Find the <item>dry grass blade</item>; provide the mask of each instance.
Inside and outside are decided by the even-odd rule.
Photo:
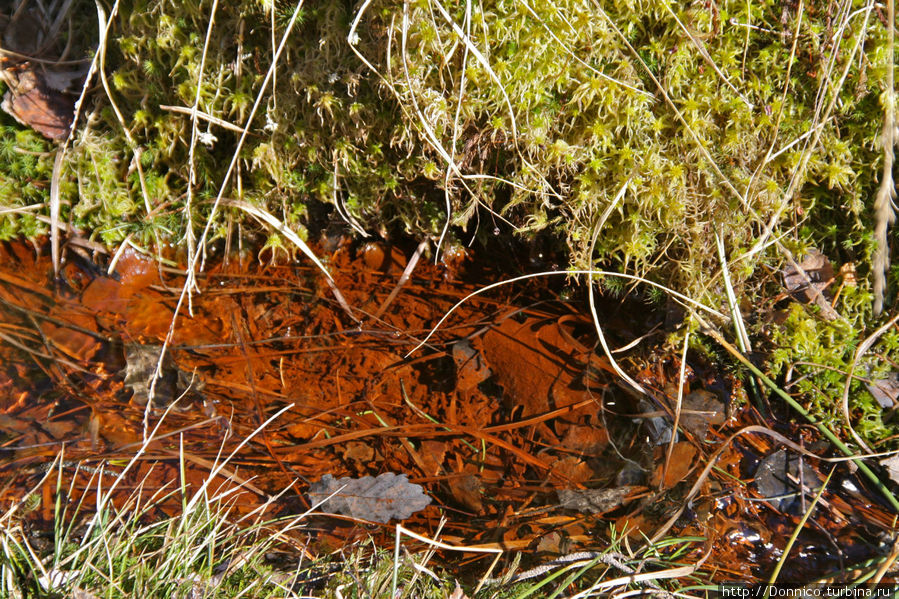
[[[193,204],[194,188],[196,184],[196,166],[195,151],[199,135],[198,126],[198,112],[210,39],[215,20],[218,4],[217,0],[214,0],[212,4],[199,67],[197,78],[195,99],[191,109],[191,133],[188,154],[188,176],[187,193],[184,211],[186,219],[186,240],[188,261],[187,278],[185,285],[188,291],[189,305],[189,311],[192,312],[190,295],[194,290],[199,291],[196,281],[196,266],[197,262],[194,258],[197,251],[194,229],[193,214]]]
[[[397,284],[375,313],[372,318],[376,320],[383,314],[399,293],[410,277],[419,261],[422,254],[429,244],[428,239],[420,243],[403,272]]]
[[[897,195],[893,175],[894,151],[896,135],[895,112],[894,62],[895,20],[895,0],[887,0],[888,43],[886,64],[887,68],[887,76],[885,92],[884,124],[881,139],[884,155],[883,167],[880,186],[875,201],[875,238],[877,245],[872,262],[872,267],[874,278],[874,301],[873,308],[876,315],[882,313],[886,283],[886,275],[890,262],[887,232],[889,227],[895,220],[893,201]]]
[[[221,205],[234,207],[242,210],[248,214],[269,225],[299,248],[304,254],[312,260],[315,265],[329,280],[333,281],[333,277],[315,255],[305,242],[292,230],[274,216],[262,208],[240,200],[222,200]]]
[[[812,502],[808,507],[801,519],[788,540],[780,558],[771,575],[768,582],[768,586],[764,596],[767,599],[770,590],[776,582],[793,546],[798,538],[799,534],[814,511],[817,504],[821,499],[830,481],[835,470],[833,466],[822,484]]]
[[[188,107],[168,105],[159,105],[160,109],[175,113],[184,114],[193,117],[195,114],[197,118],[221,127],[229,131],[237,133],[242,133],[244,129],[220,118],[199,110],[194,110]]]
[[[597,582],[588,589],[572,596],[572,599],[578,599],[593,596],[595,592],[642,582],[652,582],[657,580],[681,578],[691,575],[696,571],[696,566],[682,566],[661,571],[641,573],[604,581]],[[645,595],[647,592],[640,590],[639,595]],[[617,596],[625,596],[621,594]]]
[[[519,282],[533,278],[551,276],[596,275],[621,278],[630,281],[640,282],[661,290],[697,309],[723,320],[725,316],[716,310],[665,286],[638,276],[622,273],[598,270],[570,270],[566,271],[548,271],[528,274],[491,284],[481,288],[469,294],[452,306],[431,329],[426,337],[407,353],[406,358],[423,347],[443,324],[456,310],[470,299],[500,286]]]
[[[50,222],[51,252],[54,274],[58,274],[60,265],[60,252],[59,243],[60,223],[59,219],[60,205],[60,179],[65,156],[65,146],[58,149],[54,162],[50,190]]]
[[[33,204],[19,207],[14,206],[10,207],[0,207],[0,215],[7,214],[16,214],[23,213],[39,209],[43,207],[43,204]]]
[[[303,4],[303,0],[299,0],[295,6],[289,21],[261,85],[260,90],[250,110],[240,137],[234,149],[231,160],[220,184],[216,197],[206,221],[203,231],[197,243],[200,247],[204,247],[214,223],[219,206],[225,201],[224,195],[233,175],[238,168],[240,153],[243,147],[255,117],[262,102],[264,93],[273,75],[277,63],[299,17]],[[189,294],[189,281],[183,286],[161,350],[156,374],[154,375],[150,389],[151,396],[155,391],[156,384],[161,373],[162,363],[167,349],[173,337],[178,317],[185,300]],[[200,253],[194,253],[187,270],[192,272],[196,268]],[[145,432],[149,424],[149,410],[145,413],[144,424]],[[315,258],[316,263],[320,265]]]
[[[545,23],[545,22],[526,1],[521,4],[535,20],[537,20],[546,32],[555,42],[561,46],[572,60],[576,61],[595,74],[596,76],[616,84],[633,92],[651,98],[651,93],[608,75],[582,59],[575,52],[568,44],[564,42],[550,26]],[[559,10],[558,6],[552,5],[557,14],[564,19]],[[566,23],[572,31],[574,26],[566,20]]]
[[[775,227],[789,206],[792,200],[805,181],[811,159],[820,142],[824,128],[816,126],[829,120],[840,97],[839,90],[843,89],[844,84],[857,54],[866,38],[867,25],[874,3],[869,3],[863,10],[864,20],[859,29],[859,33],[847,58],[841,58],[845,65],[838,81],[832,85],[826,85],[831,79],[831,70],[837,53],[845,52],[840,43],[835,44],[828,70],[822,78],[822,83],[811,128],[815,132],[810,140],[806,140],[798,166],[794,171],[788,188],[784,194],[781,204],[766,223],[759,221],[764,227],[762,234],[747,254],[752,255],[767,245]],[[854,13],[845,13],[839,31],[841,37]],[[793,260],[792,256],[781,243],[775,242],[779,250],[789,261]],[[828,91],[832,89],[830,101],[825,109],[822,103]]]
[[[398,575],[399,557],[401,538],[403,534],[408,536],[433,547],[451,551],[482,553],[489,553],[496,554],[497,562],[503,552],[503,549],[458,546],[450,545],[415,533],[397,523],[396,528],[394,566],[391,597],[396,597]]]
[[[752,425],[743,428],[734,433],[724,441],[708,461],[705,467],[693,485],[684,498],[681,506],[661,528],[650,538],[650,542],[657,542],[667,534],[681,516],[689,503],[700,491],[718,460],[724,453],[735,439],[747,433],[758,433],[766,435],[782,443],[791,449],[803,455],[824,461],[832,461],[809,451],[769,428],[757,425]]]
[[[594,299],[594,276],[589,277],[588,296],[589,307],[595,330],[598,338],[608,360],[614,371],[639,393],[645,393],[644,388],[621,368],[613,356],[604,335]],[[611,203],[606,207],[594,229],[589,254],[592,261],[596,241],[601,229],[611,213],[624,196],[631,182],[629,178],[621,187]]]
[[[726,75],[721,70],[712,58],[702,41],[698,39],[695,31],[685,25],[671,8],[671,5],[666,3],[665,8],[681,29],[686,34],[698,51],[705,62],[711,66],[723,83],[747,105],[751,110],[755,106],[737,89]]]
[[[91,80],[98,67],[101,53],[97,52],[94,56],[84,82],[79,96],[75,103],[70,131],[64,143],[58,148],[51,180],[50,195],[51,254],[54,268],[54,274],[58,274],[60,261],[59,248],[59,234],[60,226],[59,217],[60,195],[60,178],[68,147],[72,140],[84,100],[91,86]],[[104,22],[102,18],[98,20],[100,41],[105,40],[112,24],[112,16]],[[116,0],[110,14],[115,16],[120,2]],[[98,5],[98,14],[103,15],[102,8]]]
[[[849,394],[851,382],[853,378],[853,374],[860,359],[871,347],[876,341],[888,331],[893,328],[899,319],[899,314],[898,314],[860,343],[855,353],[847,375],[845,381],[843,393],[841,401],[841,407],[844,420],[846,426],[856,443],[868,454],[873,452],[855,431],[852,425],[849,410]]]
[[[694,314],[701,324],[705,333],[709,335],[729,353],[751,371],[758,379],[762,383],[785,401],[788,405],[816,427],[820,433],[855,464],[858,468],[875,486],[881,494],[895,510],[899,511],[899,500],[872,469],[854,452],[837,437],[830,429],[819,422],[800,404],[770,379],[747,358],[723,338],[721,334],[702,320],[699,315]],[[777,438],[794,449],[798,446],[779,436]],[[765,432],[770,436],[774,436],[773,432]],[[754,427],[747,427],[744,431]]]
[[[680,363],[674,418],[672,425],[672,434],[667,447],[665,460],[662,467],[662,473],[660,477],[659,488],[662,489],[665,485],[667,474],[673,453],[674,448],[678,439],[677,434],[678,427],[680,426],[686,377],[687,352],[689,348],[690,334],[689,329],[684,336],[684,340]]]

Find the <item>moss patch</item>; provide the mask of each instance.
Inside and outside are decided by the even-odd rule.
[[[200,234],[217,194],[257,204],[302,233],[311,203],[333,204],[352,226],[378,233],[397,231],[440,240],[447,224],[450,243],[498,234],[549,234],[567,247],[572,267],[599,266],[649,278],[723,310],[726,302],[714,234],[722,236],[737,297],[750,302],[778,291],[775,273],[784,257],[771,241],[796,250],[815,244],[836,262],[858,265],[859,283],[840,308],[850,323],[848,330],[795,311],[775,340],[786,348],[774,354],[777,369],[806,358],[838,366],[868,325],[868,262],[873,246],[871,212],[882,155],[876,143],[882,125],[887,33],[879,7],[846,11],[832,2],[671,2],[656,0],[449,3],[439,1],[305,2],[268,85],[262,84],[296,6],[277,0],[218,4],[211,29],[212,2],[174,3],[152,0],[122,2],[113,21],[103,66],[110,90],[97,89],[85,108],[62,179],[63,218],[110,245],[129,238],[150,248],[161,239],[177,243]],[[46,232],[31,205],[47,201],[51,160],[37,136],[8,126],[0,130],[0,183],[5,205],[19,210],[0,215],[0,238]],[[222,187],[239,135],[252,113],[252,121],[235,170]],[[227,235],[232,207],[213,216],[212,237]],[[189,110],[196,100],[201,115],[195,132]],[[885,434],[877,422],[860,426],[878,437]],[[820,381],[818,391],[829,396],[833,385]]]

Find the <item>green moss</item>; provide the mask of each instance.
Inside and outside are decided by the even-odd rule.
[[[324,1],[307,3],[265,91],[260,88],[273,59],[272,20],[279,40],[295,8],[284,0],[219,4],[201,73],[211,4],[132,0],[121,3],[107,47],[106,68],[122,124],[104,93],[95,93],[86,106],[64,175],[63,218],[113,244],[134,232],[143,244],[161,236],[180,243],[190,221],[198,230],[210,215],[215,194],[256,202],[298,227],[308,203],[341,201],[350,218],[370,231],[400,230],[436,239],[448,222],[459,239],[490,236],[494,230],[527,236],[544,231],[568,243],[571,267],[597,266],[643,276],[725,310],[713,232],[723,235],[735,289],[742,299],[753,300],[779,291],[772,276],[783,259],[772,244],[753,250],[768,221],[777,216],[771,237],[821,248],[836,262],[856,262],[863,280],[872,246],[870,213],[882,157],[876,143],[881,126],[887,51],[885,26],[872,12],[856,11],[841,29],[843,16],[814,3],[803,5],[804,14],[778,0],[723,5],[644,0],[452,3],[424,0],[403,4],[379,0],[366,4]],[[19,207],[46,201],[52,160],[39,153],[51,149],[34,134],[8,125],[0,129],[0,188],[6,206]],[[199,111],[242,128],[259,93],[263,93],[235,173],[221,189],[239,134],[201,118],[193,165],[197,184],[188,195],[191,116],[162,106],[191,107],[199,89]],[[814,354],[824,362],[840,349],[791,343],[791,335],[812,334],[795,319],[777,340],[790,349],[775,362],[778,367]],[[30,213],[0,214],[0,237],[41,235],[47,228]],[[843,342],[871,326],[860,300],[841,307],[855,328],[833,334]],[[594,228],[624,186],[626,190],[604,223],[591,255]],[[455,161],[447,191],[451,211],[446,213],[443,190],[449,156]],[[223,230],[227,213],[220,210],[211,230]],[[352,48],[346,37],[358,17]],[[184,213],[188,196],[193,197],[190,220]]]
[[[872,331],[864,329],[864,322],[870,318],[871,293],[867,288],[847,286],[840,295],[840,313],[854,315],[849,319],[824,320],[817,310],[796,303],[790,307],[787,318],[781,326],[771,328],[772,341],[776,348],[771,354],[769,363],[775,373],[785,375],[790,371],[789,392],[804,397],[810,414],[834,430],[843,430],[849,439],[844,416],[839,406],[844,390],[845,383],[858,347]],[[854,377],[849,388],[849,410],[853,429],[869,443],[876,444],[896,436],[896,424],[885,424],[882,418],[884,411],[870,394],[862,381]],[[853,374],[866,380],[883,379],[899,358],[899,334],[889,330],[857,364]]]
[[[4,212],[0,214],[0,240],[7,240],[19,235],[34,238],[46,232],[46,226],[35,217],[41,212],[34,209],[36,205],[44,204],[48,195],[50,180],[52,174],[53,160],[50,144],[46,142],[36,133],[11,125],[0,125],[0,162],[3,166],[0,170],[0,206]]]

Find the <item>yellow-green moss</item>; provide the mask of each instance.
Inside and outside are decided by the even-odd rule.
[[[775,273],[783,257],[770,245],[753,252],[768,220],[778,214],[771,236],[795,247],[817,245],[837,263],[855,261],[864,293],[872,242],[870,211],[882,157],[876,143],[881,128],[886,61],[886,28],[878,10],[856,2],[849,17],[831,2],[788,3],[777,0],[715,3],[656,0],[585,0],[454,2],[419,0],[407,3],[374,0],[370,3],[307,1],[249,131],[238,169],[222,193],[260,204],[295,227],[301,227],[308,203],[341,201],[351,220],[372,231],[395,229],[436,239],[448,221],[456,238],[548,232],[567,245],[573,267],[599,266],[648,277],[722,309],[725,301],[713,234],[723,236],[735,288],[743,300],[777,292]],[[64,176],[62,217],[111,244],[129,235],[149,246],[158,234],[177,242],[206,220],[236,145],[237,133],[200,119],[204,140],[196,145],[193,214],[185,215],[191,116],[162,106],[191,107],[199,84],[199,111],[243,127],[294,5],[281,1],[219,3],[203,73],[200,67],[212,3],[133,0],[120,3],[107,48],[105,70],[134,146],[130,144],[103,90],[96,91],[85,108]],[[50,162],[44,157],[10,153],[10,143],[47,150],[33,134],[0,129],[0,153],[11,156],[0,169],[0,190],[7,205],[22,207],[47,198]],[[854,326],[831,345],[796,345],[805,330],[820,338],[836,325],[794,317],[778,340],[786,348],[774,355],[777,368],[804,356],[841,361],[848,341],[865,334],[871,318],[860,300],[841,307]],[[46,228],[29,213],[0,215],[0,237],[42,234]],[[627,190],[609,213],[590,256],[595,226],[625,185]],[[212,230],[223,234],[226,211],[221,211]],[[357,17],[352,47],[346,40]],[[456,162],[447,176],[447,156]]]

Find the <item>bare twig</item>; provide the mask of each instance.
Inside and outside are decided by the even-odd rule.
[[[90,87],[92,78],[97,70],[100,59],[100,52],[94,55],[79,96],[76,101],[70,131],[62,145],[58,148],[51,183],[50,195],[51,223],[51,256],[54,270],[54,274],[58,274],[60,264],[59,247],[59,233],[60,229],[59,216],[60,194],[59,183],[68,148],[73,138],[77,122],[86,96]],[[105,23],[99,18],[99,33],[101,44],[106,38],[120,2],[116,0]],[[102,8],[98,6],[98,15],[103,15]]]

